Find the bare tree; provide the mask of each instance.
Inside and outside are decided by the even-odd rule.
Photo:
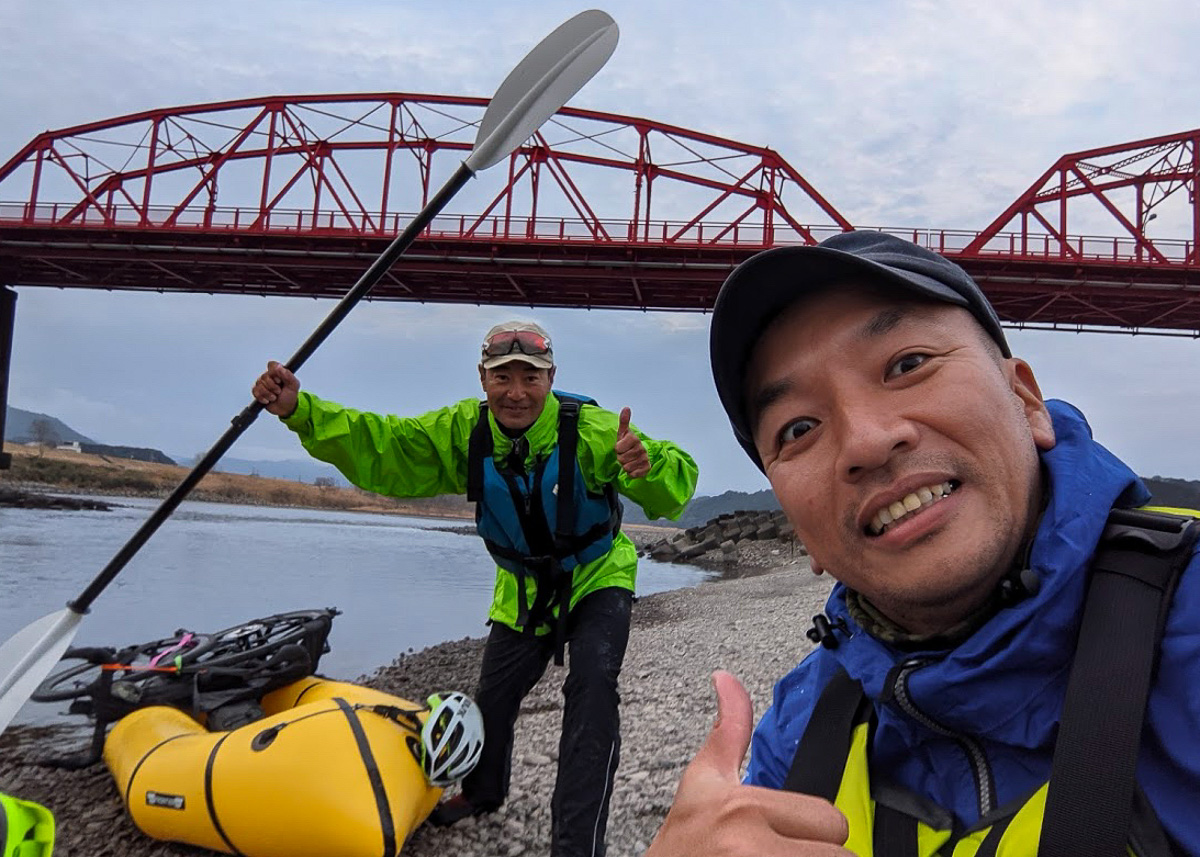
[[[34,420],[31,424],[31,433],[33,438],[39,447],[39,458],[42,455],[46,447],[55,446],[59,443],[60,437],[52,422],[47,419],[41,418]]]

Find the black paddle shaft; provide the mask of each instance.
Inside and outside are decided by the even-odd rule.
[[[73,611],[80,614],[86,613],[92,603],[152,535],[257,417],[264,407],[257,399],[231,420],[231,425],[186,477],[159,506],[80,595],[66,605]],[[392,242],[359,279],[285,365],[291,371],[296,372],[361,299],[368,293],[448,202],[473,176],[473,172],[464,162],[414,219]]]

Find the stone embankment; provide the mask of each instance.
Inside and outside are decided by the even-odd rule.
[[[728,537],[687,561],[722,570],[721,577],[694,587],[640,597],[635,604],[629,645],[620,682],[623,745],[613,793],[607,839],[609,857],[637,857],[645,851],[671,804],[680,775],[706,736],[716,712],[710,677],[713,669],[726,669],[741,678],[759,715],[770,702],[772,685],[813,648],[805,633],[813,615],[822,609],[832,581],[811,574],[801,548],[793,540]],[[509,801],[498,811],[442,830],[422,825],[402,850],[404,857],[530,857],[549,853],[551,797],[556,774],[565,668],[552,665],[523,702],[517,726]],[[103,764],[80,771],[47,770],[32,763],[46,751],[45,731],[15,727],[0,736],[0,791],[43,802],[54,810],[60,826],[54,857],[198,857],[208,851],[152,840],[139,832],[123,811],[120,797]],[[420,700],[432,692],[455,689],[471,692],[477,683],[483,640],[463,639],[405,655],[360,681],[410,700]],[[662,529],[630,530],[642,550],[669,538]],[[734,552],[720,549],[726,541],[734,541]]]
[[[756,542],[771,543],[777,548],[786,548],[791,555],[806,555],[803,545],[796,540],[794,529],[781,510],[771,511],[740,511],[723,514],[700,526],[695,526],[663,538],[641,545],[641,554],[663,562],[682,562],[711,561],[736,562],[742,559],[748,543]]]

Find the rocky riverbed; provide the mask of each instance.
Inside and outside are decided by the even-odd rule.
[[[0,507],[29,508],[63,510],[83,510],[81,509],[107,511],[111,508],[108,503],[94,499],[57,495],[8,487],[0,484]]]
[[[644,852],[665,815],[681,773],[707,733],[716,711],[709,675],[717,667],[736,673],[748,688],[758,713],[769,703],[772,684],[812,648],[804,633],[827,596],[830,580],[812,576],[801,550],[790,539],[742,540],[732,549],[693,559],[723,572],[722,577],[699,586],[642,597],[635,603],[630,643],[621,680],[623,749],[610,810],[608,852],[611,857],[632,857]],[[552,666],[524,702],[518,722],[510,799],[500,811],[444,829],[420,827],[401,853],[412,857],[433,857],[451,853],[467,857],[513,857],[548,854],[550,798],[554,782],[565,668]],[[39,801],[55,810],[59,828],[55,857],[196,857],[207,852],[191,847],[155,841],[141,834],[127,817],[108,771],[102,764],[80,771],[51,770],[32,764],[48,741],[45,731],[11,727],[0,739],[0,791]],[[362,682],[411,700],[437,690],[475,688],[483,640],[463,639],[402,656]],[[662,540],[663,533],[633,533],[643,549]]]

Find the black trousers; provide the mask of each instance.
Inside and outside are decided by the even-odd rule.
[[[583,597],[569,616],[567,628],[568,675],[563,687],[564,709],[559,749],[558,772],[552,803],[552,857],[603,857],[609,801],[619,759],[620,739],[618,678],[627,646],[633,593],[621,588],[605,588]],[[463,783],[463,794],[473,805],[493,810],[502,804],[509,790],[514,729],[521,701],[543,675],[554,649],[553,636],[531,637],[494,622],[485,646],[479,686],[475,697],[484,720],[485,742],[480,762]]]

